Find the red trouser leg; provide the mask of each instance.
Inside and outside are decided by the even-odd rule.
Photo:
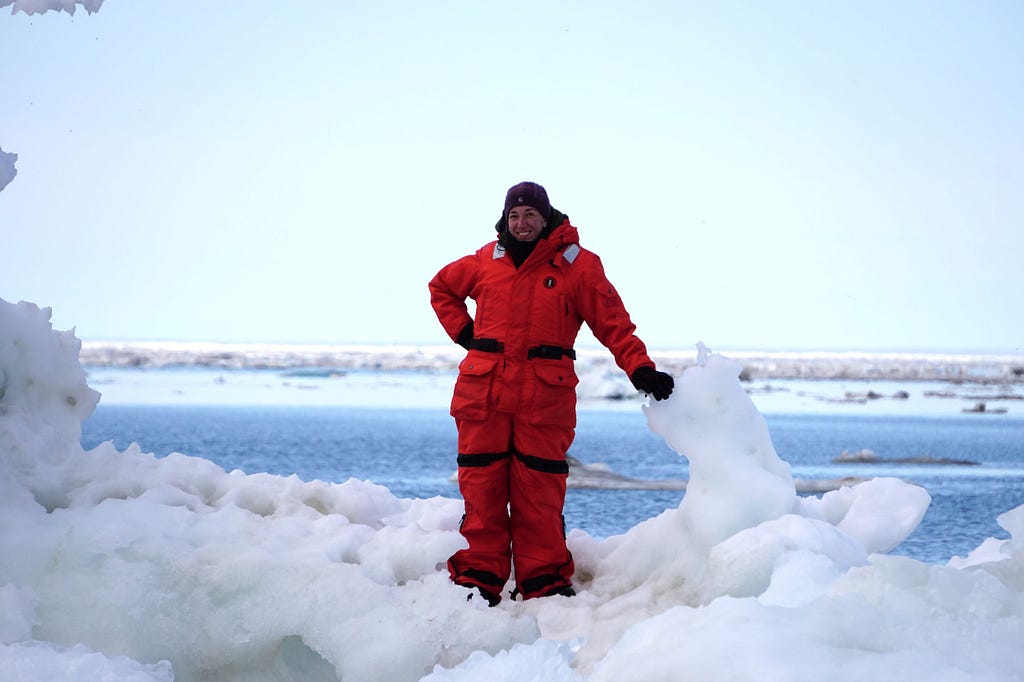
[[[448,566],[452,581],[461,585],[476,586],[499,598],[502,589],[509,578],[511,567],[511,535],[509,513],[509,481],[511,465],[511,421],[508,415],[498,414],[487,420],[457,420],[458,431],[459,463],[458,476],[460,492],[465,502],[465,512],[460,531],[469,544],[468,548],[460,550],[449,559]]]
[[[574,428],[530,425],[516,420],[513,427],[514,454],[511,463],[510,508],[513,557],[517,587],[525,598],[543,596],[570,586],[574,568],[572,556],[566,546],[563,512],[568,468],[565,455],[574,437]]]

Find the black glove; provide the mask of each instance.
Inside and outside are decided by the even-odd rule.
[[[666,399],[670,396],[674,387],[674,380],[672,376],[648,366],[642,366],[634,371],[630,379],[636,389],[651,395],[658,401]]]
[[[459,334],[455,341],[459,345],[469,351],[469,342],[473,339],[474,333],[474,325],[472,320],[466,324]]]

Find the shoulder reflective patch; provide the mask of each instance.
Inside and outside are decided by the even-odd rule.
[[[576,244],[572,244],[566,248],[563,253],[563,258],[570,264],[574,262],[574,261],[581,251],[581,248]]]
[[[498,259],[504,257],[506,252],[505,248],[500,244],[496,244],[492,255],[492,259]]]

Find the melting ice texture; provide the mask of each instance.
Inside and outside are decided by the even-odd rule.
[[[923,489],[896,479],[876,479],[817,497],[798,497],[787,464],[777,457],[764,421],[738,382],[739,365],[701,348],[697,364],[679,377],[673,398],[644,407],[650,427],[689,461],[690,485],[680,504],[618,536],[600,540],[574,529],[567,538],[577,563],[576,598],[555,597],[488,607],[448,582],[443,563],[463,542],[457,529],[463,503],[452,498],[398,499],[380,485],[352,479],[339,484],[222,470],[209,461],[180,454],[157,458],[134,445],[120,452],[109,442],[85,452],[80,445],[81,426],[101,397],[86,385],[74,334],[52,330],[49,308],[0,302],[0,678],[40,680],[540,680],[607,681],[640,680],[1024,680],[1024,505],[998,517],[1011,540],[988,539],[969,556],[936,566],[885,554],[915,529],[931,500]]]

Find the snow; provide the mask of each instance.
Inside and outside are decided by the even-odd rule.
[[[574,680],[902,680],[1024,680],[1024,659],[1018,653],[1024,630],[1024,505],[998,517],[1011,540],[987,540],[967,557],[936,566],[885,554],[915,529],[930,502],[923,488],[883,477],[807,499],[796,496],[788,465],[775,454],[765,422],[738,381],[740,364],[700,347],[696,364],[684,372],[671,399],[644,407],[649,426],[689,461],[690,484],[681,504],[617,536],[598,540],[577,529],[567,538],[577,564],[576,597],[503,602],[493,609],[448,582],[443,562],[464,543],[457,529],[463,505],[456,499],[399,499],[379,485],[354,479],[339,484],[224,471],[209,461],[180,454],[158,459],[133,445],[120,452],[109,442],[85,452],[80,445],[81,425],[99,401],[79,362],[80,343],[73,333],[52,330],[49,308],[0,302],[0,680]]]
[[[60,12],[65,11],[73,16],[79,4],[90,13],[98,12],[104,0],[0,0],[0,8],[12,6],[12,15],[20,11],[30,15],[44,13],[51,10]]]
[[[4,152],[0,146],[0,192],[14,179],[17,174],[17,170],[15,164],[19,155],[12,153]]]

